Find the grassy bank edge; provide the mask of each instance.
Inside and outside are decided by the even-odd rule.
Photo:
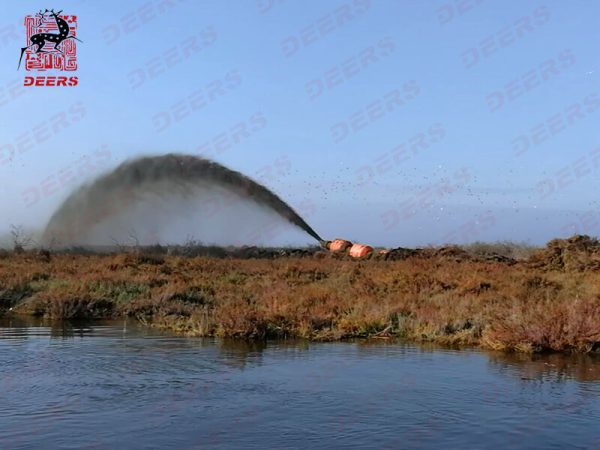
[[[534,255],[524,261],[471,259],[456,249],[446,249],[397,261],[351,261],[328,255],[317,257],[284,257],[273,259],[248,259],[168,256],[134,253],[105,255],[55,254],[28,252],[7,254],[0,258],[0,309],[9,314],[24,314],[59,319],[85,319],[131,317],[147,325],[189,335],[248,339],[293,338],[326,341],[362,338],[401,339],[455,346],[478,346],[496,351],[598,353],[600,340],[600,280],[595,250],[558,255],[554,246],[542,257]]]

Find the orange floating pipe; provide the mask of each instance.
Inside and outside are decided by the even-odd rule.
[[[349,255],[354,258],[363,258],[369,255],[373,252],[373,247],[366,245],[356,243],[351,246],[351,247],[349,251]]]
[[[352,246],[352,243],[349,241],[341,239],[336,239],[332,241],[328,244],[328,249],[333,252],[343,252],[347,250],[348,248]]]

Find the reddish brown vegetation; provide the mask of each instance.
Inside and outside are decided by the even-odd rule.
[[[168,256],[149,254],[89,255],[32,253],[4,254],[0,259],[0,308],[13,313],[41,315],[56,318],[133,316],[143,322],[191,334],[249,338],[298,337],[313,339],[337,339],[353,337],[398,337],[449,344],[479,345],[501,350],[591,352],[600,349],[600,245],[593,239],[579,236],[566,240],[556,240],[527,259],[518,261],[501,255],[468,251],[458,248],[392,251],[382,259],[354,261],[335,255],[319,253],[306,256],[256,259]]]

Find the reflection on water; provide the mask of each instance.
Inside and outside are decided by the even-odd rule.
[[[94,327],[98,328],[103,323],[100,321],[51,321],[40,317],[20,316],[0,317],[0,338],[7,339],[19,339],[24,340],[37,337],[46,337],[63,339],[77,337],[82,337],[92,332]],[[116,329],[115,321],[109,321],[110,329]],[[127,323],[122,323],[125,328]]]
[[[254,342],[176,337],[127,322],[51,323],[36,319],[0,319],[0,448],[60,447],[65,448],[238,448],[242,447],[311,448],[347,447],[352,448],[600,448],[600,437],[597,424],[600,417],[600,360],[587,356],[530,356],[453,350],[391,342],[359,341],[350,343]]]
[[[493,354],[490,358],[490,363],[499,370],[511,373],[517,372],[524,379],[546,381],[559,383],[570,380],[575,380],[581,382],[593,382],[600,381],[600,356],[596,355],[572,355],[550,354],[535,355],[519,354]]]

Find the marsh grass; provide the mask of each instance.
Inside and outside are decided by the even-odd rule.
[[[453,248],[430,250],[395,261],[372,260],[356,261],[327,255],[254,259],[144,254],[54,254],[49,258],[30,252],[9,254],[0,259],[0,309],[13,314],[30,314],[52,318],[92,318],[129,316],[150,325],[196,336],[217,336],[249,339],[298,338],[330,340],[360,337],[400,338],[451,345],[475,345],[505,351],[535,352],[552,351],[589,353],[600,350],[600,272],[597,268],[598,254],[578,237],[552,243],[520,261],[502,262],[473,257],[472,251]]]

